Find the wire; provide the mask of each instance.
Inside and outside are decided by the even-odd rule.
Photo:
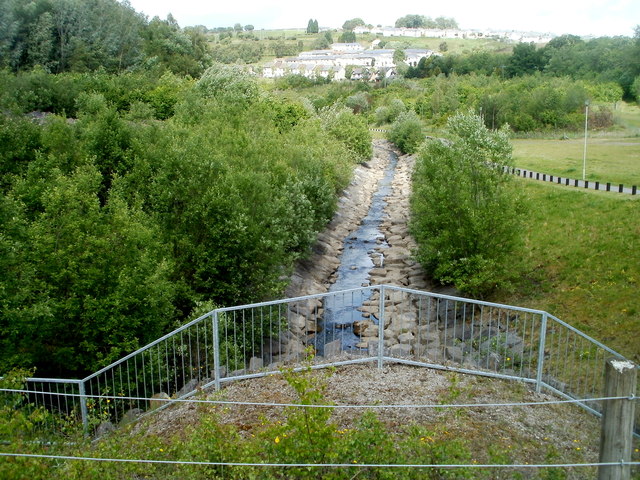
[[[228,401],[220,400],[208,400],[189,398],[156,398],[110,395],[89,395],[34,391],[30,390],[6,389],[0,389],[0,392],[32,394],[85,398],[92,398],[102,400],[115,400],[148,401],[172,403],[193,403],[227,405],[257,406],[272,407],[302,407],[306,408],[355,409],[414,408],[473,408],[496,407],[536,406],[547,405],[582,403],[615,400],[640,400],[640,397],[634,396],[604,397],[526,402],[486,403],[440,404],[409,404],[347,405],[281,403]]]
[[[101,462],[182,465],[227,466],[282,467],[321,467],[344,468],[352,467],[365,468],[558,468],[581,467],[640,465],[640,462],[599,462],[556,464],[372,464],[350,463],[319,463],[315,464],[301,463],[268,463],[246,462],[216,462],[194,461],[164,460],[138,459],[123,459],[54,455],[0,452],[0,457],[19,457],[61,460],[94,461]]]

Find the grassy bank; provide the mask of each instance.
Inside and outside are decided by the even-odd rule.
[[[587,142],[587,154],[586,165],[587,179],[591,181],[610,182],[614,184],[640,185],[640,138],[589,138]],[[553,175],[582,179],[584,148],[584,138],[563,140],[519,139],[512,140],[515,166]]]
[[[546,310],[635,361],[640,360],[640,297],[638,293],[640,276],[640,200],[634,197],[586,191],[518,179],[527,195],[531,206],[526,235],[526,252],[521,258],[529,274],[522,277],[515,294],[502,294],[499,301]]]

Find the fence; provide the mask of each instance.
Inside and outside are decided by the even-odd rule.
[[[202,389],[219,388],[226,382],[272,374],[285,365],[294,365],[306,357],[310,347],[317,353],[314,367],[372,362],[382,367],[385,361],[521,381],[531,384],[538,391],[545,389],[567,399],[602,398],[604,365],[609,358],[624,359],[621,355],[546,312],[383,285],[277,301],[214,310],[82,380],[28,379],[28,403],[33,407],[43,406],[82,421],[87,429],[93,430],[104,420],[115,422],[128,421],[170,404],[169,399],[186,399]],[[581,406],[598,415],[603,407],[598,402],[583,402]]]
[[[513,167],[503,167],[506,172],[514,175],[545,182],[556,183],[560,185],[571,186],[579,188],[583,188],[609,192],[625,193],[637,196],[638,188],[635,184],[630,187],[626,187],[622,184],[612,185],[610,182],[602,183],[598,181],[593,181],[573,179],[541,173]]]

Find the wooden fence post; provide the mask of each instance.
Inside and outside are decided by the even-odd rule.
[[[636,391],[637,375],[636,367],[631,361],[611,359],[606,362],[605,371],[605,382],[604,397],[627,397],[619,400],[605,400],[603,406],[603,414],[601,426],[600,454],[599,463],[620,462],[630,462],[631,458],[634,422],[635,404],[636,400],[634,396]],[[600,466],[598,472],[598,480],[629,480],[631,473],[630,465],[619,465]]]

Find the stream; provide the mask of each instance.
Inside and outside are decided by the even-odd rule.
[[[367,214],[363,219],[358,229],[345,239],[335,282],[329,287],[329,292],[333,292],[369,286],[369,273],[372,268],[383,266],[383,255],[376,251],[389,247],[380,229],[385,216],[386,199],[392,192],[392,184],[398,160],[397,154],[389,151],[389,163],[385,169],[383,178],[379,181],[377,190],[372,196],[371,204]],[[322,325],[322,330],[319,336],[323,340],[315,345],[321,355],[323,353],[324,345],[340,338],[343,350],[353,350],[360,341],[360,337],[353,333],[353,321],[361,320],[361,316],[357,310],[371,296],[371,292],[365,292],[361,295],[354,295],[354,301],[346,305],[342,305],[332,297],[327,297],[324,304],[324,319]]]

